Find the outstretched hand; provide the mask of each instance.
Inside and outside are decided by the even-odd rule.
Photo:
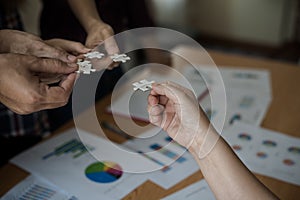
[[[192,145],[194,141],[198,141],[203,139],[204,135],[203,131],[210,125],[204,113],[200,108],[196,98],[194,94],[189,90],[177,84],[170,82],[166,83],[158,84],[153,84],[152,90],[148,98],[148,109],[150,122],[157,126],[162,128],[176,141],[180,144],[188,148]]]

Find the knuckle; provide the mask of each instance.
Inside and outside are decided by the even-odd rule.
[[[36,49],[38,51],[43,51],[45,48],[45,44],[42,42],[38,41],[33,44],[34,49]]]
[[[83,45],[79,42],[74,42],[75,47],[76,46],[83,47]]]

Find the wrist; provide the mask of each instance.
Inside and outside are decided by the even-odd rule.
[[[194,154],[197,158],[202,159],[206,157],[213,149],[217,143],[221,136],[220,136],[211,124],[208,125],[208,126],[203,129],[198,131],[194,140],[192,144],[189,149],[189,150],[193,156]]]
[[[88,34],[92,32],[95,27],[104,26],[105,24],[102,20],[93,18],[94,19],[88,20],[90,21],[86,24],[85,29]]]
[[[190,153],[195,154],[198,152],[202,145],[203,141],[203,139],[204,135],[203,130],[199,130],[194,133],[195,135],[195,136],[191,144],[188,149]]]

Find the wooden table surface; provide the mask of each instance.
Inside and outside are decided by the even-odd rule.
[[[208,52],[218,66],[243,67],[269,70],[271,74],[273,98],[270,108],[262,124],[262,127],[281,132],[294,136],[300,137],[300,88],[300,67],[296,65],[249,57],[212,51]],[[124,199],[159,199],[203,178],[202,173],[199,171],[168,190],[165,190],[150,181],[146,182],[125,197]],[[259,179],[277,195],[282,199],[294,199],[300,196],[300,187],[271,178],[260,175],[256,175]],[[0,169],[0,197],[16,184],[26,177],[28,173],[10,163]],[[97,117],[99,121],[103,120],[114,123],[111,115],[105,112],[105,107],[110,104],[110,96],[108,96],[96,104]],[[190,55],[188,59],[193,59],[193,63],[201,63],[199,56],[199,50],[183,46],[176,49],[179,52],[184,52]],[[95,127],[89,126],[90,114],[91,110],[87,110],[78,117],[81,121],[86,121],[87,126],[82,128],[93,133],[97,131]],[[105,130],[105,134],[112,140],[119,143],[126,141],[111,131]],[[173,57],[173,67],[179,68],[185,65],[186,61],[177,57]],[[54,135],[58,134],[74,126],[73,120],[58,130]]]

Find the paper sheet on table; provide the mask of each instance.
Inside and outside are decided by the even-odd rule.
[[[5,200],[18,200],[23,199],[21,200],[32,199],[55,200],[78,200],[76,197],[69,194],[65,191],[61,189],[47,180],[37,175],[30,175],[22,181],[15,186],[0,199]]]
[[[227,105],[223,102],[221,98],[217,98],[216,103],[217,104],[211,105],[210,101],[210,96],[208,95],[199,102],[203,109],[212,121],[213,125],[217,120],[221,120],[219,117],[220,111],[221,113],[226,105],[226,114],[224,126],[225,129],[232,125],[234,122],[239,121],[249,124],[259,126],[263,120],[266,114],[270,104],[270,102],[267,97],[261,97],[256,91],[250,90],[242,90],[238,89],[236,90],[232,90],[227,92]],[[216,91],[210,91],[213,93]]]
[[[208,185],[206,181],[204,179],[191,185],[168,196],[163,198],[162,200],[197,200],[201,199],[206,200],[214,200],[216,199],[213,194]]]
[[[241,159],[251,171],[278,179],[284,181],[298,185],[300,185],[300,138],[293,137],[273,131],[241,123],[236,123],[231,127],[223,132],[223,136],[229,143]]]
[[[270,99],[272,96],[272,92],[269,71],[265,70],[250,69],[233,67],[218,67],[219,72],[213,68],[208,66],[199,65],[199,66],[190,67],[186,66],[183,73],[185,77],[187,77],[190,82],[194,82],[194,84],[198,84],[203,81],[207,79],[206,85],[211,88],[219,88],[222,86],[217,84],[221,83],[217,80],[218,76],[218,73],[222,73],[221,74],[226,90],[238,89],[243,90],[247,89],[248,90],[254,90],[260,93],[260,95],[269,97]]]
[[[270,82],[270,76],[268,71],[262,70],[247,69],[223,67],[219,69],[224,83],[227,99],[227,105],[222,98],[222,87],[216,79],[218,74],[218,72],[211,67],[203,66],[196,66],[196,70],[190,67],[186,67],[184,73],[186,77],[189,77],[189,80],[192,85],[203,84],[203,80],[206,80],[207,87],[209,88],[209,93],[200,100],[199,103],[212,121],[213,124],[217,124],[218,121],[223,119],[219,115],[223,111],[225,106],[227,108],[224,128],[227,128],[236,121],[242,121],[242,122],[254,125],[260,125],[266,114],[272,99],[272,92]],[[216,96],[214,105],[211,105],[211,96]],[[202,79],[198,77],[203,77]]]
[[[141,137],[129,141],[123,144],[127,148],[134,150],[138,152],[143,152],[146,157],[154,162],[158,163],[162,166],[166,166],[163,169],[152,172],[147,173],[147,177],[152,181],[157,184],[166,189],[170,188],[194,173],[199,170],[199,167],[195,161],[190,153],[186,151],[186,149],[174,142],[172,140],[167,134],[167,133],[157,128],[154,128],[138,136]],[[155,151],[156,148],[160,148],[159,150]]]
[[[137,164],[140,168],[156,167],[156,164],[138,155],[134,158],[128,158],[119,151],[112,147],[111,143],[101,138],[80,130],[80,136],[85,138],[84,143],[93,153],[100,153],[103,159],[99,161],[94,158],[86,149],[78,138],[77,131],[73,129],[56,137],[50,139],[17,156],[11,162],[32,173],[36,173],[46,178],[55,184],[78,197],[80,199],[86,199],[87,195],[91,199],[119,199],[123,197],[145,181],[146,177],[143,175],[128,173],[124,172],[129,168],[135,168]]]

